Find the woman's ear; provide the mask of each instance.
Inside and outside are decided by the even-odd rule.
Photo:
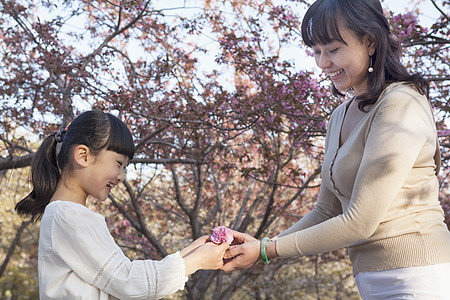
[[[376,49],[375,45],[375,41],[370,37],[367,35],[365,35],[364,38],[364,42],[368,50],[368,52],[369,56],[375,55],[374,54]]]
[[[89,160],[89,156],[91,155],[89,147],[88,147],[84,145],[77,145],[74,149],[73,154],[74,152],[74,159],[76,163],[77,164],[82,167],[86,167],[89,166],[90,161]]]

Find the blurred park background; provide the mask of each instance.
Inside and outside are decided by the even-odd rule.
[[[314,206],[318,190],[326,124],[333,109],[343,101],[330,95],[328,81],[315,67],[309,50],[302,43],[299,28],[303,13],[313,1],[291,0],[169,0],[0,0],[0,299],[38,299],[37,258],[39,224],[20,217],[14,211],[14,205],[30,192],[29,164],[42,138],[67,125],[81,111],[96,108],[111,112],[123,119],[132,132],[137,146],[137,154],[128,167],[126,182],[115,190],[105,202],[88,201],[90,208],[105,215],[112,235],[130,259],[159,259],[178,250],[200,235],[209,234],[214,226],[224,225],[257,237],[274,236],[296,222]],[[360,299],[355,286],[345,248],[318,256],[273,260],[269,265],[257,264],[251,269],[228,274],[218,271],[200,271],[192,275],[185,288],[169,299]],[[393,33],[401,40],[408,69],[425,73],[431,84],[431,100],[435,110],[443,161],[440,177],[441,199],[445,212],[446,222],[450,224],[449,176],[450,132],[446,120],[450,112],[449,93],[450,2],[445,0],[413,0],[406,2],[392,0],[383,2]]]

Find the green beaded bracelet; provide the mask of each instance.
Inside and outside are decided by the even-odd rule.
[[[264,264],[269,264],[271,259],[267,257],[267,242],[269,239],[268,237],[264,237],[261,242],[261,258]]]

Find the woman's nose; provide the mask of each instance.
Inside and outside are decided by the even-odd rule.
[[[316,63],[319,68],[324,69],[325,69],[330,66],[331,60],[330,60],[328,55],[326,54],[321,54],[317,57],[316,58]]]

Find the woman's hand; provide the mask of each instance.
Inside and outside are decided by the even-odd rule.
[[[233,240],[232,245],[240,245],[247,242],[252,241],[258,241],[254,237],[248,234],[233,230],[232,229],[233,235]]]
[[[233,230],[233,235],[234,239],[230,248],[225,254],[224,258],[225,260],[225,264],[221,269],[227,272],[242,269],[250,268],[259,259],[260,255],[260,242],[251,235]]]
[[[225,264],[221,269],[226,272],[237,270],[250,268],[257,262],[260,257],[260,241],[256,240],[248,241],[239,245],[231,246],[229,250],[225,254]]]
[[[221,269],[226,272],[237,270],[251,268],[261,257],[261,242],[253,237],[247,234],[236,231],[233,231],[234,240],[230,249],[226,252],[224,257],[225,261],[224,265]],[[277,257],[278,255],[276,251],[276,237],[275,239],[268,241],[266,245],[267,257],[270,258]]]

